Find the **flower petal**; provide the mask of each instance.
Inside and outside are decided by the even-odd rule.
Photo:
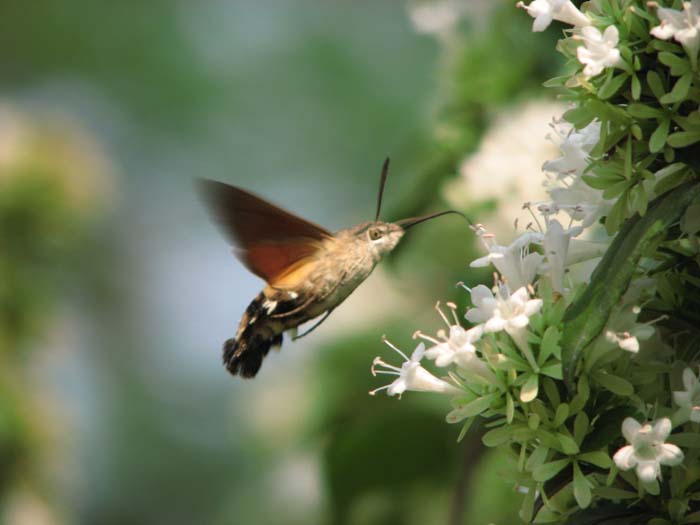
[[[634,467],[637,462],[634,455],[634,449],[630,444],[621,448],[617,451],[613,457],[613,460],[619,469],[623,470],[628,470]]]
[[[684,458],[684,454],[678,446],[672,444],[666,443],[661,444],[661,450],[658,457],[658,461],[662,464],[672,466],[678,465],[682,462]]]
[[[627,417],[623,422],[621,427],[622,433],[626,440],[631,444],[641,428],[641,424],[631,417]]]

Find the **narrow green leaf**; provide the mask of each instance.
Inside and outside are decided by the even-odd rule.
[[[675,148],[683,148],[700,141],[700,131],[682,131],[673,133],[668,136],[667,141],[669,145]]]
[[[558,342],[561,335],[558,329],[554,326],[549,326],[543,335],[540,345],[540,350],[538,358],[538,362],[541,366],[546,362],[549,357],[557,352]]]
[[[557,408],[552,424],[555,428],[561,426],[565,422],[569,415],[569,405],[566,403],[561,403]]]
[[[665,95],[665,91],[660,77],[656,71],[650,70],[647,74],[646,80],[652,92],[657,99],[661,99]]]
[[[631,76],[625,72],[612,77],[605,81],[598,91],[598,97],[602,100],[606,100],[612,97],[619,91],[629,78]]]
[[[691,67],[689,61],[675,54],[668,52],[662,52],[658,54],[659,61],[665,65],[669,66],[671,70],[671,75],[676,76],[680,76],[690,71]]]
[[[638,497],[637,493],[629,491],[614,487],[597,487],[593,489],[593,493],[597,496],[610,500],[615,500],[634,499]]]
[[[546,395],[550,402],[551,406],[555,409],[560,404],[561,400],[557,385],[552,379],[545,377],[542,382],[542,385]]]
[[[550,365],[545,366],[540,369],[540,373],[558,380],[563,380],[563,371],[561,363],[555,363]]]
[[[670,435],[667,439],[668,443],[672,443],[684,448],[700,448],[700,437],[697,433],[689,432],[685,432],[683,433],[678,433]]]
[[[557,433],[557,438],[559,441],[564,452],[569,455],[573,455],[578,454],[580,450],[574,439],[567,435],[561,433]]]
[[[670,92],[659,98],[659,101],[664,104],[671,104],[683,101],[687,98],[693,77],[692,72],[687,72],[678,80]]]
[[[583,453],[577,456],[577,460],[589,463],[603,469],[609,469],[613,464],[611,459],[608,454],[602,451],[591,452]]]
[[[583,474],[578,464],[574,461],[574,474],[573,487],[574,497],[579,507],[585,509],[590,505],[592,497],[591,488],[588,481]]]
[[[641,83],[637,75],[632,76],[631,86],[631,90],[632,96],[634,100],[639,100],[641,93]]]
[[[634,387],[630,382],[623,378],[605,372],[600,370],[592,374],[594,380],[604,388],[620,396],[628,397],[634,393]]]
[[[512,432],[512,427],[507,425],[495,428],[485,433],[482,439],[483,444],[488,447],[495,447],[506,443],[510,441]]]
[[[546,460],[549,450],[546,446],[539,445],[533,452],[530,456],[526,462],[525,466],[526,470],[531,471],[540,466],[543,465]]]
[[[589,431],[589,418],[585,412],[581,411],[576,416],[574,423],[574,438],[578,446],[580,447],[585,437]]]
[[[570,463],[570,459],[566,458],[541,465],[533,470],[533,480],[540,482],[544,482],[552,478],[562,470]]]
[[[632,116],[636,118],[643,119],[656,119],[660,118],[665,114],[662,110],[655,108],[645,104],[638,103],[634,103],[629,105],[627,109],[628,113]]]
[[[665,145],[669,133],[670,125],[670,119],[666,118],[661,121],[656,129],[652,134],[650,138],[649,144],[649,148],[650,152],[655,153],[661,151]]]
[[[527,379],[521,390],[520,395],[520,400],[524,403],[529,403],[537,397],[538,391],[538,376],[535,374],[531,374]]]
[[[514,414],[514,402],[512,397],[509,393],[506,396],[506,419],[508,424],[511,424],[513,422]]]
[[[465,420],[465,421],[459,434],[457,438],[458,443],[462,441],[469,429],[472,425],[475,419],[476,418],[469,418]]]
[[[637,264],[642,254],[648,251],[649,247],[665,234],[669,226],[680,219],[686,208],[700,193],[700,185],[695,181],[690,181],[658,197],[651,203],[647,212],[643,217],[636,215],[626,222],[613,241],[591,276],[590,283],[577,300],[568,307],[563,322],[565,328],[561,340],[565,380],[572,387],[577,365],[582,352],[603,329],[613,308],[627,288],[629,283],[637,268]]]

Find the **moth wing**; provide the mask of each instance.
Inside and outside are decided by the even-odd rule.
[[[332,238],[332,234],[323,228],[284,210],[245,190],[219,182],[210,180],[201,180],[200,184],[202,193],[212,213],[224,233],[234,245],[236,254],[251,272],[267,281],[271,285],[277,287],[292,287],[310,271],[315,257],[322,248],[322,241]]]

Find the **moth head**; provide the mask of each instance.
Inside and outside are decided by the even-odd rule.
[[[371,250],[380,257],[394,249],[404,235],[405,231],[402,227],[396,224],[377,221],[371,222],[363,233],[365,240],[369,245]]]

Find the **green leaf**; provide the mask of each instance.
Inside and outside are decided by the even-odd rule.
[[[589,430],[589,419],[586,413],[582,411],[577,414],[574,423],[574,438],[578,446],[580,447],[582,443]]]
[[[499,394],[489,394],[478,398],[457,408],[459,410],[461,417],[472,417],[478,415],[489,407],[491,403]]]
[[[592,373],[593,379],[604,388],[620,396],[628,397],[634,393],[634,386],[627,380],[615,375],[609,374],[601,370]]]
[[[584,349],[600,334],[607,322],[612,309],[616,305],[627,288],[632,277],[637,270],[637,264],[642,254],[647,252],[667,231],[670,225],[679,220],[684,211],[700,193],[700,185],[695,181],[690,181],[658,197],[653,201],[644,217],[636,215],[629,219],[620,230],[591,276],[589,284],[580,296],[568,307],[563,320],[564,331],[561,340],[563,362],[565,379],[569,385],[573,385],[577,364]]]
[[[563,371],[561,363],[555,363],[550,365],[545,366],[540,369],[540,373],[558,380],[563,380]]]
[[[545,446],[539,445],[533,452],[528,459],[525,465],[526,470],[531,471],[540,466],[543,465],[546,459],[550,449]]]
[[[611,459],[607,453],[602,451],[591,452],[583,453],[577,456],[577,460],[589,463],[603,469],[609,469],[613,463]]]
[[[520,392],[520,400],[524,403],[529,403],[537,397],[538,391],[538,376],[535,374],[531,374],[527,379]]]
[[[627,110],[630,115],[636,118],[643,119],[656,119],[660,118],[665,114],[662,110],[652,107],[648,105],[639,103],[635,103],[628,106]]]
[[[692,513],[685,516],[681,521],[682,524],[687,524],[700,523],[700,511],[697,511]]]
[[[570,463],[570,459],[566,458],[541,465],[533,470],[532,476],[535,481],[544,482],[554,477]]]
[[[648,71],[646,80],[652,92],[657,99],[661,99],[665,95],[665,91],[660,77],[655,70]]]
[[[650,138],[649,144],[649,148],[650,152],[655,153],[661,151],[665,145],[669,133],[670,125],[670,119],[666,118],[661,121],[656,129],[652,134]]]
[[[561,403],[557,408],[552,424],[555,428],[561,426],[565,422],[569,415],[569,405],[565,403]]]
[[[591,488],[588,481],[583,474],[577,462],[574,462],[574,472],[573,489],[575,499],[580,508],[586,508],[590,505],[592,497]]]
[[[682,131],[673,133],[668,136],[667,141],[669,145],[675,148],[683,148],[700,141],[700,131]]]
[[[578,454],[580,450],[573,438],[565,434],[561,433],[557,433],[556,437],[559,441],[564,452],[569,455],[573,455]]]
[[[475,418],[468,418],[470,419],[466,419],[459,434],[457,438],[458,443],[462,441],[471,426],[475,420]]]
[[[658,54],[659,61],[665,65],[669,66],[671,71],[671,75],[676,76],[681,76],[690,71],[691,67],[689,61],[674,54],[669,52],[662,52]]]
[[[529,524],[532,520],[534,513],[534,508],[536,496],[536,491],[534,486],[529,486],[524,498],[519,512],[519,516],[522,521]]]
[[[632,96],[634,100],[639,100],[641,93],[641,83],[637,75],[632,76],[631,86],[631,90]]]
[[[687,98],[693,77],[692,72],[688,72],[681,77],[676,83],[670,92],[659,98],[659,101],[664,104],[671,104],[683,101]]]
[[[557,385],[551,378],[545,377],[542,382],[542,385],[546,395],[549,400],[552,407],[556,409],[556,407],[560,404],[561,400]]]
[[[629,78],[629,73],[622,73],[616,76],[613,76],[605,81],[598,91],[598,97],[603,100],[608,99],[614,95],[619,91]]]
[[[684,432],[670,435],[667,439],[668,442],[684,448],[700,448],[700,438],[697,433],[691,432]]]
[[[700,232],[700,203],[695,203],[688,207],[680,222],[681,229],[684,233],[693,234]]]
[[[597,487],[593,489],[593,493],[597,496],[601,497],[605,499],[613,500],[636,499],[638,496],[636,492],[629,491],[614,487]]]
[[[507,425],[503,425],[503,426],[495,428],[485,433],[482,439],[483,444],[488,447],[494,447],[499,446],[508,442],[511,440],[512,430],[512,426]]]
[[[558,329],[554,326],[549,326],[546,330],[542,337],[542,340],[540,344],[540,352],[538,358],[538,363],[543,366],[549,356],[554,355],[559,351],[558,342],[561,335]]]
[[[509,425],[513,422],[514,414],[514,402],[512,397],[509,393],[506,396],[506,420]]]

